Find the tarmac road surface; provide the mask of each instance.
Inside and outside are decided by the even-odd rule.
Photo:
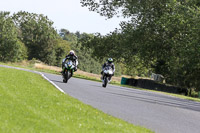
[[[106,113],[132,123],[136,125],[140,125],[144,127],[148,128],[157,133],[200,133],[200,103],[188,100],[178,98],[155,92],[152,92],[141,90],[117,86],[108,84],[106,88],[102,87],[102,83],[82,79],[74,78],[69,79],[68,83],[63,83],[61,75],[47,74],[45,73],[44,75],[62,89],[64,92],[86,104],[88,104]]]

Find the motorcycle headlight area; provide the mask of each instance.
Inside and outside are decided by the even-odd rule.
[[[113,72],[110,70],[107,72],[111,75]]]
[[[68,64],[65,64],[66,69],[68,66]]]

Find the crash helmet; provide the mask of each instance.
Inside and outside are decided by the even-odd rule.
[[[75,54],[74,50],[70,50],[69,54],[71,55],[75,55]]]
[[[111,58],[109,58],[107,59],[108,63],[112,63],[113,61],[113,59]]]

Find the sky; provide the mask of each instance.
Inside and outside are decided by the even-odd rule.
[[[2,0],[0,4],[0,11],[8,11],[12,13],[16,13],[20,11],[26,11],[30,13],[42,14],[46,16],[52,21],[54,22],[54,23],[53,27],[57,29],[58,31],[62,28],[69,30],[71,32],[75,33],[76,31],[88,33],[94,33],[98,32],[102,34],[102,35],[106,35],[108,33],[115,30],[115,28],[120,28],[119,23],[124,19],[122,18],[117,18],[117,17],[110,19],[106,20],[106,17],[100,16],[98,13],[90,11],[87,7],[82,7],[80,3],[80,0]]]

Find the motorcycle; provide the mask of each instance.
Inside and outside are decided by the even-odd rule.
[[[64,63],[64,68],[65,66],[63,74],[63,82],[66,83],[67,83],[70,78],[72,77],[74,70],[75,66],[71,60],[68,60],[68,61]]]
[[[103,75],[102,79],[103,83],[102,86],[104,87],[108,86],[107,85],[110,81],[113,74],[113,71],[111,67],[110,66],[106,66],[108,67],[105,67],[103,71]]]

